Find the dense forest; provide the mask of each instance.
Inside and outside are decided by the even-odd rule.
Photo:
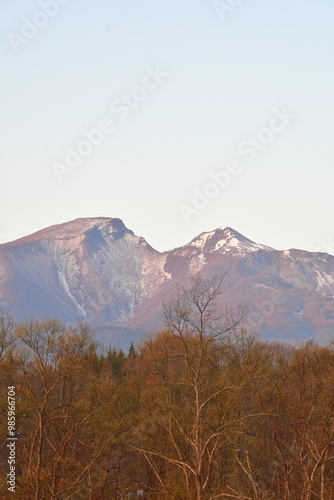
[[[1,428],[0,498],[17,498],[30,500],[97,500],[148,499],[203,500],[226,499],[255,500],[334,500],[334,343],[322,346],[309,342],[297,347],[265,342],[245,328],[244,310],[219,310],[215,302],[223,286],[217,279],[207,280],[195,276],[188,288],[179,291],[165,306],[165,328],[125,352],[98,344],[86,324],[68,327],[53,319],[23,321],[17,324],[9,314],[3,311],[0,316]],[[16,486],[15,493],[8,492],[8,387],[15,387]]]

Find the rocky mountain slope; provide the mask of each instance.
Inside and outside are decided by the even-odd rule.
[[[3,305],[13,311],[18,319],[34,316],[52,316],[71,324],[83,319],[96,329],[100,337],[107,342],[123,345],[143,334],[161,327],[162,305],[178,287],[185,284],[190,274],[199,271],[205,276],[224,276],[225,292],[221,298],[221,305],[246,305],[248,310],[248,326],[256,330],[265,338],[294,342],[311,338],[325,342],[334,337],[334,257],[324,253],[311,253],[299,250],[277,251],[269,247],[255,243],[228,227],[201,234],[183,247],[164,253],[157,252],[145,240],[126,228],[121,219],[96,218],[77,220],[45,229],[27,237],[0,246],[0,300]]]

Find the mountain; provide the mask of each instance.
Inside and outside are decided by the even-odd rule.
[[[312,338],[323,343],[334,337],[334,257],[324,253],[312,253],[300,250],[279,251],[252,241],[229,227],[224,227],[199,235],[186,245],[168,252],[160,253],[126,227],[120,219],[100,218],[81,219],[51,227],[16,241],[0,245],[0,300],[2,305],[12,310],[18,319],[44,316],[55,317],[71,324],[84,319],[96,330],[100,338],[109,343],[124,345],[148,332],[162,327],[162,305],[178,288],[186,283],[190,274],[199,271],[206,277],[217,275],[224,276],[225,291],[220,300],[221,306],[246,305],[248,310],[248,326],[258,331],[263,338],[294,342]]]

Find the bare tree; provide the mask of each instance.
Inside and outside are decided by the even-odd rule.
[[[10,351],[13,347],[15,342],[15,334],[14,336],[15,324],[14,318],[11,314],[0,308],[0,360],[4,358]]]
[[[21,458],[21,467],[24,472],[22,487],[22,494],[35,500],[71,498],[81,491],[82,498],[90,498],[94,489],[101,489],[106,480],[96,474],[98,460],[104,461],[111,454],[110,446],[115,440],[115,435],[122,421],[122,417],[118,413],[111,419],[111,412],[117,398],[115,385],[111,376],[106,375],[103,379],[96,374],[90,362],[90,357],[96,346],[89,328],[83,323],[74,328],[67,328],[56,320],[47,320],[40,322],[29,320],[18,326],[17,335],[23,348],[18,371],[18,393],[26,405],[29,416],[29,434],[26,440],[26,452]],[[91,480],[94,472],[94,484]]]
[[[205,280],[196,275],[192,280],[190,287],[179,292],[165,307],[165,319],[167,330],[155,341],[146,344],[142,352],[148,374],[155,382],[156,407],[152,408],[152,393],[150,401],[146,400],[144,412],[147,411],[147,420],[156,422],[148,426],[148,433],[140,448],[152,468],[161,487],[161,492],[170,495],[170,484],[171,470],[165,476],[160,470],[163,461],[182,473],[183,481],[178,485],[180,497],[199,500],[206,498],[218,498],[217,491],[222,492],[224,484],[223,469],[221,462],[226,456],[226,450],[230,447],[227,435],[245,420],[245,416],[239,414],[237,400],[241,397],[245,381],[242,377],[234,380],[225,377],[222,368],[230,358],[234,338],[245,334],[241,327],[244,316],[243,310],[232,311],[226,308],[221,312],[217,305],[217,299],[222,292],[222,282],[216,279]],[[152,433],[152,425],[156,428],[156,433]],[[175,486],[175,474],[173,480]]]

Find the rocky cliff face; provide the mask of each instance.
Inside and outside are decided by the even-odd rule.
[[[12,310],[19,319],[42,315],[56,317],[68,323],[85,320],[96,329],[104,340],[113,342],[109,335],[116,335],[122,345],[122,335],[129,340],[145,331],[150,331],[161,327],[162,304],[180,286],[185,284],[190,274],[199,271],[205,276],[224,276],[225,292],[221,298],[221,306],[247,305],[248,311],[248,326],[256,330],[265,338],[293,341],[311,338],[325,342],[334,336],[334,257],[323,253],[313,253],[297,250],[280,251],[255,243],[228,227],[202,234],[183,247],[164,253],[157,252],[143,238],[135,236],[120,219],[97,218],[77,220],[48,228],[32,235],[0,246],[0,299],[2,304]]]

